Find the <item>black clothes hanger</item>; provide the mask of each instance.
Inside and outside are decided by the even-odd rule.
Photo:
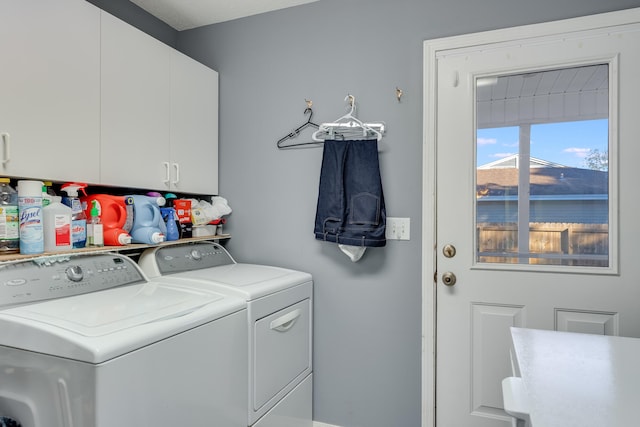
[[[277,148],[282,149],[305,145],[317,145],[319,142],[308,142],[288,144],[283,144],[286,140],[296,138],[300,133],[304,129],[310,126],[318,129],[319,125],[311,121],[313,114],[312,108],[308,107],[304,110],[303,114],[309,114],[308,120],[303,124],[288,134],[277,141]]]

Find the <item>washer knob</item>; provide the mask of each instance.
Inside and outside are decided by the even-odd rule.
[[[201,259],[202,257],[202,256],[199,250],[195,249],[194,248],[191,252],[191,258],[197,261]]]
[[[65,271],[66,275],[68,279],[74,282],[80,282],[83,278],[83,271],[81,267],[79,266],[69,266]]]

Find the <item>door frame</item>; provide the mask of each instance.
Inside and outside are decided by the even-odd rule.
[[[422,400],[422,427],[436,427],[435,413],[436,395],[435,389],[436,373],[436,301],[437,281],[435,277],[437,256],[436,215],[437,170],[436,155],[437,146],[436,135],[437,113],[437,63],[436,56],[442,51],[465,48],[473,49],[485,44],[512,42],[538,37],[557,36],[575,32],[640,22],[640,8],[623,10],[557,21],[428,40],[424,41],[423,52],[423,166],[422,181],[423,185],[422,198],[422,289]]]

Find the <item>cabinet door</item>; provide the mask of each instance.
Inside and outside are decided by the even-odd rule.
[[[99,9],[82,0],[24,0],[0,2],[0,58],[0,132],[4,134],[0,150],[0,174],[19,177],[37,178],[63,181],[67,180],[97,182],[99,174],[99,149],[100,115],[99,111],[100,35]]]
[[[101,184],[162,190],[169,190],[170,93],[170,66],[171,48],[157,40],[107,13],[102,11],[101,80]]]
[[[211,69],[177,51],[173,51],[171,73],[171,133],[172,187],[174,191],[213,195],[218,193],[218,73]]]

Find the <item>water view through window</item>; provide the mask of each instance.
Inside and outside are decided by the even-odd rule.
[[[476,85],[476,225],[477,240],[476,262],[481,263],[496,263],[609,267],[609,98],[608,65],[599,64],[514,75],[479,78]]]

